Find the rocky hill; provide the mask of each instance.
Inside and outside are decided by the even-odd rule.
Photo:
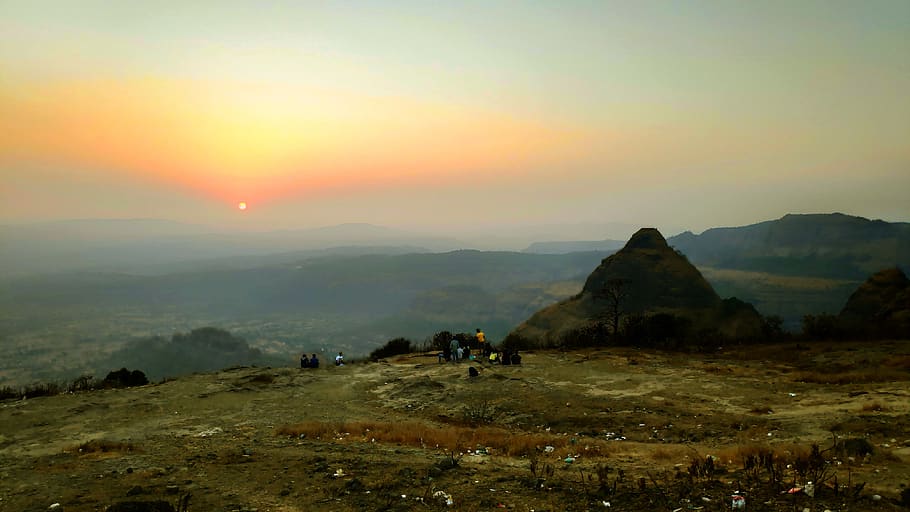
[[[910,223],[892,223],[836,213],[828,214],[786,215],[779,219],[741,227],[719,228],[710,229],[699,235],[688,232],[672,237],[668,241],[670,245],[686,254],[695,264],[713,267],[768,272],[776,274],[854,279],[861,279],[882,268],[910,265]]]
[[[509,334],[513,341],[533,346],[545,346],[572,343],[572,337],[600,322],[608,324],[608,334],[615,336],[626,326],[645,328],[645,337],[675,338],[673,342],[681,342],[692,333],[710,330],[732,338],[756,337],[761,331],[762,317],[750,306],[735,299],[723,301],[684,255],[670,248],[663,236],[655,228],[645,228],[638,231],[621,250],[603,260],[587,279],[581,293],[537,312]],[[671,327],[648,325],[649,319],[657,319]]]
[[[910,338],[910,280],[899,268],[891,268],[880,271],[873,275],[852,294],[838,316],[839,325],[847,334],[864,337],[883,338]]]

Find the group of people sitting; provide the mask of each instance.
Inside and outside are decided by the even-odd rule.
[[[522,358],[518,351],[500,350],[502,351],[492,351],[489,357],[490,364],[513,365],[520,365]]]
[[[314,353],[311,358],[307,357],[306,353],[301,355],[300,362],[300,368],[319,368],[319,360],[316,354]]]
[[[454,338],[449,343],[438,355],[439,362],[449,361],[452,362],[458,362],[465,359],[472,360],[479,357],[481,361],[486,359],[492,364],[500,364],[504,365],[521,364],[521,357],[517,350],[512,351],[506,350],[493,350],[491,343],[487,342],[485,338],[485,334],[478,328],[474,339],[464,344],[460,343],[458,339]],[[479,352],[479,356],[472,356],[473,351]],[[471,344],[477,345],[473,350]]]
[[[315,352],[309,359],[306,353],[301,355],[300,362],[300,368],[319,368],[319,360]],[[335,366],[344,366],[344,357],[343,352],[339,352],[335,359]]]

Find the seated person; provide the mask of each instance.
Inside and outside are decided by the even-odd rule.
[[[344,360],[343,353],[339,352],[337,356],[335,358],[335,365],[338,366],[344,366]]]
[[[309,362],[309,367],[312,368],[318,368],[319,366],[319,361],[316,354],[314,353],[311,358]]]
[[[300,367],[303,368],[308,368],[309,366],[309,360],[306,354],[305,353],[301,355],[300,360]]]

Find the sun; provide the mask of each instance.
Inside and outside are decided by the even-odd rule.
[[[247,208],[247,203],[244,201],[242,201],[238,203],[237,208],[242,211],[245,211]]]

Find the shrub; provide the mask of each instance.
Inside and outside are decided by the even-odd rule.
[[[453,337],[452,333],[448,331],[441,331],[434,334],[432,338],[431,346],[431,350],[438,351],[443,351],[448,348]]]
[[[112,441],[100,439],[96,440],[93,440],[80,444],[73,450],[84,454],[91,453],[128,452],[134,452],[135,448],[131,443],[127,443],[116,441]]]
[[[411,353],[414,349],[412,342],[408,339],[399,337],[388,341],[381,347],[376,349],[370,353],[370,359],[374,361],[392,356]]]
[[[109,372],[102,383],[106,387],[111,387],[115,388],[139,386],[148,384],[149,382],[145,374],[139,370],[130,371],[124,367],[119,370]]]

